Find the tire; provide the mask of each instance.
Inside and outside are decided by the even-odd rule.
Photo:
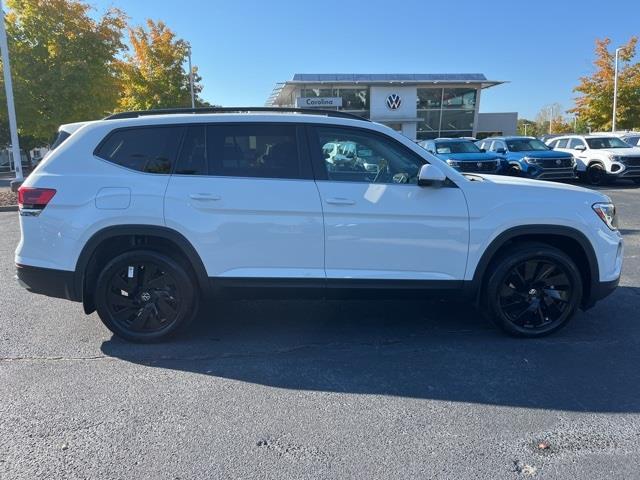
[[[522,174],[522,170],[519,166],[511,164],[508,168],[507,172],[509,176],[520,177]]]
[[[603,185],[606,181],[606,171],[601,164],[593,164],[588,167],[586,172],[585,177],[588,183],[592,185]]]
[[[190,324],[197,312],[198,290],[191,274],[179,263],[167,255],[148,250],[135,250],[118,255],[104,267],[98,277],[95,290],[96,309],[101,320],[114,334],[128,341],[139,343],[148,343],[161,341],[170,337]]]
[[[581,275],[573,260],[560,250],[545,244],[525,243],[514,247],[504,253],[494,264],[490,272],[485,290],[486,298],[485,303],[489,317],[505,332],[514,336],[534,338],[547,335],[565,326],[575,313],[581,301],[583,289]]]

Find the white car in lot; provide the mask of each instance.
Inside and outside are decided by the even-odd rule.
[[[194,316],[201,298],[242,293],[253,295],[257,288],[347,295],[358,290],[374,293],[410,292],[413,297],[445,296],[472,301],[509,334],[534,337],[548,334],[565,325],[579,307],[587,308],[616,288],[622,269],[623,241],[617,229],[615,207],[606,195],[579,187],[535,180],[458,172],[412,141],[384,126],[343,113],[259,108],[255,109],[202,109],[178,111],[126,112],[83,125],[57,146],[19,188],[19,206],[22,237],[15,254],[18,280],[30,291],[82,302],[87,313],[97,311],[104,324],[116,334],[131,341],[147,342],[161,340],[185,327]],[[379,169],[369,170],[356,163],[337,170],[331,164],[335,145],[349,145],[379,160]]]
[[[572,153],[576,159],[578,174],[592,185],[599,185],[608,180],[619,178],[630,178],[636,183],[640,184],[640,148],[631,146],[616,136],[598,134],[600,135],[572,135],[557,137],[549,140],[547,144],[555,150]]]

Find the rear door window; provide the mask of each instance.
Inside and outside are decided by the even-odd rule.
[[[209,174],[219,176],[274,178],[287,179],[297,179],[310,177],[310,172],[305,167],[309,162],[301,153],[298,140],[297,127],[292,124],[211,124],[207,126],[206,146]]]
[[[103,159],[129,169],[147,173],[170,174],[176,159],[179,147],[185,127],[179,126],[154,126],[152,127],[142,127],[128,128],[116,130],[109,134],[96,150],[95,155]]]
[[[551,148],[567,148],[567,145],[569,141],[569,139],[561,139],[556,141],[557,142],[555,146]]]

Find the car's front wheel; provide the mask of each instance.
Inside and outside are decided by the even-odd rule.
[[[602,165],[598,164],[593,164],[588,167],[586,174],[586,178],[588,183],[592,185],[601,185],[605,183],[606,177],[606,172]]]
[[[115,334],[129,341],[146,343],[164,340],[186,326],[193,318],[196,311],[198,292],[191,275],[180,263],[168,256],[154,251],[136,250],[119,255],[109,262],[102,270],[97,279],[95,295],[97,312],[105,325]]]
[[[537,337],[549,334],[565,326],[576,311],[581,301],[583,288],[580,273],[572,259],[563,252],[546,244],[527,243],[514,246],[500,257],[491,270],[486,288],[486,306],[491,317],[497,325],[509,334],[526,337]]]

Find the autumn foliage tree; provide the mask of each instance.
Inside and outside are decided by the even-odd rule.
[[[595,57],[595,70],[591,75],[580,78],[580,84],[573,90],[581,95],[576,99],[575,107],[569,111],[576,114],[581,121],[588,125],[594,130],[610,130],[612,126],[615,51],[610,50],[611,39],[596,39]],[[637,37],[632,37],[621,49],[619,55],[617,116],[616,125],[618,129],[630,129],[640,127],[640,62],[633,62],[636,51]]]
[[[186,107],[191,105],[189,74],[183,67],[188,51],[188,45],[184,40],[180,39],[161,21],[155,22],[149,19],[146,23],[146,28],[140,26],[129,29],[130,52],[120,64],[121,96],[119,103],[119,110],[132,110],[179,107]],[[197,96],[201,91],[200,78],[197,73],[197,67],[194,67],[194,90],[197,106],[205,103]]]
[[[122,36],[126,23],[124,14],[116,9],[111,9],[95,20],[90,14],[91,7],[78,0],[8,0],[6,21],[18,122],[23,148],[46,144],[60,124],[97,118],[113,110],[117,104],[119,91],[115,56],[123,49]],[[8,141],[6,101],[4,85],[0,85],[0,142],[5,145]]]

